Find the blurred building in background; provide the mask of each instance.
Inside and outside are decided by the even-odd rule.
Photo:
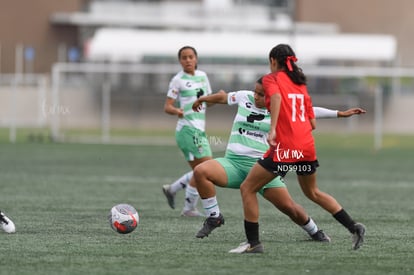
[[[96,31],[102,28],[153,30],[212,31],[229,30],[233,32],[289,33],[331,33],[390,35],[397,40],[398,63],[403,66],[414,66],[414,54],[411,50],[411,37],[410,30],[414,23],[410,13],[414,5],[413,1],[405,0],[391,1],[379,0],[359,1],[355,0],[341,1],[317,0],[313,1],[295,0],[264,0],[260,1],[244,0],[204,0],[194,1],[176,0],[154,1],[120,0],[74,0],[56,1],[50,0],[28,1],[21,0],[9,1],[2,0],[0,14],[3,22],[0,26],[1,39],[0,44],[0,73],[13,73],[17,70],[16,57],[17,46],[22,45],[26,50],[25,61],[34,64],[26,64],[26,71],[32,69],[34,73],[50,72],[51,65],[56,62],[67,61],[76,61],[84,58],[87,53],[88,41],[94,36]]]
[[[308,77],[315,104],[335,108],[344,108],[359,105],[372,111],[365,117],[366,123],[346,122],[345,130],[369,129],[385,123],[373,115],[376,106],[381,106],[379,113],[393,114],[386,130],[401,131],[392,121],[400,118],[401,102],[394,95],[408,94],[412,90],[414,74],[409,67],[414,65],[414,55],[410,48],[410,27],[414,22],[409,13],[414,4],[407,0],[390,1],[380,0],[359,1],[297,0],[204,0],[194,1],[72,0],[58,1],[50,0],[28,1],[21,0],[9,1],[1,0],[0,17],[4,23],[0,25],[0,100],[9,106],[0,115],[0,125],[19,127],[34,126],[43,127],[51,125],[55,135],[60,135],[62,128],[89,128],[100,127],[107,140],[111,128],[173,127],[176,119],[163,114],[162,107],[169,80],[180,68],[177,61],[177,50],[184,45],[194,45],[199,53],[200,68],[208,72],[214,89],[236,90],[253,88],[255,79],[268,71],[267,56],[270,49],[278,43],[288,43],[293,46]],[[220,127],[225,117],[232,121],[226,106],[208,117],[214,127]],[[13,93],[11,100],[6,91],[30,90],[35,92]],[[412,100],[406,97],[401,101],[408,105]],[[376,96],[379,88],[381,95],[380,102]],[[327,130],[336,128],[332,125],[327,124]],[[403,125],[402,129],[414,130]],[[378,68],[390,70],[378,72]],[[408,67],[402,72],[400,66]]]

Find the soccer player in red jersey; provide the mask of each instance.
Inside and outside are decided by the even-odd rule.
[[[353,234],[352,239],[352,249],[358,249],[364,241],[365,227],[362,223],[356,223],[332,196],[318,189],[316,177],[316,169],[319,165],[317,159],[312,130],[316,127],[311,98],[307,92],[306,77],[302,71],[296,64],[297,59],[294,52],[288,44],[279,44],[270,51],[269,58],[271,73],[263,77],[263,87],[265,91],[266,106],[271,116],[271,126],[267,140],[270,146],[268,150],[264,155],[253,167],[240,187],[244,213],[244,224],[247,242],[242,243],[236,248],[228,251],[232,253],[262,253],[264,249],[259,239],[259,209],[256,194],[260,188],[278,176],[284,177],[288,171],[296,172],[299,183],[304,194],[311,200],[319,205],[327,211]]]

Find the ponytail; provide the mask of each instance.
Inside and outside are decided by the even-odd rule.
[[[306,77],[302,71],[302,69],[297,66],[295,62],[298,60],[294,52],[290,46],[286,44],[279,44],[272,49],[269,54],[269,59],[272,58],[277,60],[279,68],[285,71],[289,77],[295,84],[302,85],[306,85]]]

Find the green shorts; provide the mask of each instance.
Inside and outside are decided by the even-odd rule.
[[[246,157],[234,158],[228,158],[225,157],[221,158],[215,158],[216,161],[220,163],[223,167],[226,173],[227,177],[227,188],[239,189],[241,184],[247,176],[249,172],[253,166],[257,161],[256,159]],[[286,188],[285,184],[280,176],[278,176],[260,189],[259,194],[263,195],[265,189],[269,188],[273,188],[280,187]]]
[[[184,155],[184,156],[187,161],[191,161],[205,157],[212,157],[212,152],[205,132],[199,130],[195,128],[187,127],[189,126],[184,126],[181,130],[176,132],[176,141],[178,146]]]

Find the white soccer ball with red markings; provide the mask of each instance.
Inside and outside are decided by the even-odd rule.
[[[128,204],[120,204],[113,206],[111,210],[108,218],[109,218],[110,225],[113,230],[121,234],[126,234],[130,233],[136,229],[139,223],[139,217],[138,213],[134,207]]]

